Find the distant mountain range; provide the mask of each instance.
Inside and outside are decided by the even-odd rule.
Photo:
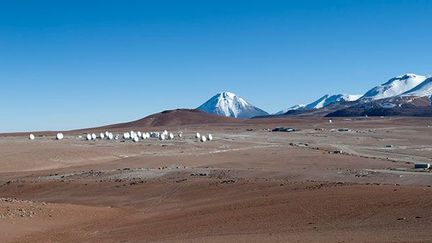
[[[196,109],[181,109],[169,110],[153,114],[138,120],[129,122],[110,125],[101,127],[76,130],[81,132],[98,131],[105,131],[109,129],[137,129],[155,127],[173,127],[185,125],[212,124],[239,124],[243,122],[250,124],[254,122],[270,124],[278,124],[280,119],[265,119],[267,118],[302,117],[317,117],[384,116],[407,116],[432,117],[432,77],[423,76],[410,73],[393,78],[388,81],[369,90],[363,95],[347,95],[343,94],[333,95],[325,95],[313,102],[306,105],[295,105],[272,115],[248,102],[244,99],[231,92],[222,92],[217,94]],[[261,118],[263,119],[243,120],[249,118]]]
[[[315,101],[307,105],[297,105],[279,112],[274,115],[279,116],[284,115],[295,116],[315,115],[338,116],[387,115],[402,115],[429,116],[430,113],[428,109],[432,109],[431,103],[432,89],[432,78],[426,76],[408,73],[392,78],[384,83],[370,89],[363,95],[334,95],[332,96],[326,95]]]
[[[226,92],[218,93],[196,109],[217,115],[235,118],[242,118],[284,116],[335,116],[394,115],[432,116],[432,107],[431,103],[432,89],[432,77],[409,73],[392,78],[384,83],[374,87],[362,95],[352,95],[342,94],[330,95],[326,94],[315,101],[305,105],[301,104],[295,105],[270,115],[265,111],[249,103],[244,99],[231,92]]]

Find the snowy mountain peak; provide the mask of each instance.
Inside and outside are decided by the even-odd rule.
[[[230,92],[222,92],[217,94],[219,102],[224,102],[228,104],[233,104],[236,102],[238,102],[242,107],[244,106],[248,106],[249,104],[242,98],[238,96],[234,93]]]
[[[315,101],[305,106],[305,109],[310,110],[315,109],[319,109],[335,103],[346,101],[346,102],[351,101],[355,101],[361,97],[360,95],[351,95],[341,94],[333,95],[331,96],[327,94]]]
[[[414,78],[418,76],[422,76],[420,75],[419,75],[412,73],[405,73],[405,74],[395,77],[396,78],[401,79],[405,79]]]
[[[361,96],[362,95],[351,95],[343,94],[331,95],[326,94],[317,100],[307,105],[296,105],[275,113],[275,115],[279,115],[287,113],[288,111],[297,110],[308,110],[319,109],[327,106],[333,104],[340,102],[347,102],[354,101],[358,100]]]
[[[268,115],[268,113],[250,104],[242,98],[231,92],[222,92],[217,94],[211,98],[206,102],[196,109],[209,113],[228,117],[241,118],[250,118],[256,116],[261,116]]]
[[[237,96],[235,93],[229,92],[220,92],[222,93],[218,93],[218,95],[221,95],[225,97],[233,98]]]
[[[280,111],[274,114],[277,115],[281,115],[287,113],[288,111],[297,110],[304,108],[306,106],[303,104],[299,104],[295,105]]]
[[[411,73],[406,73],[408,74],[401,75],[391,79],[385,83],[377,86],[367,92],[362,96],[361,100],[376,100],[380,99],[387,98],[399,95],[412,89],[424,81],[427,78],[424,76]]]
[[[215,96],[219,96],[224,98],[225,99],[234,99],[238,96],[234,93],[230,92],[223,92],[219,93]],[[242,100],[244,99],[239,98]]]
[[[362,95],[343,95],[343,96],[342,98],[346,101],[355,101],[359,99]]]

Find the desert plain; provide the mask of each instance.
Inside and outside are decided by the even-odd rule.
[[[36,140],[28,140],[28,133],[0,134],[0,242],[432,242],[432,173],[428,170],[414,170],[414,163],[421,162],[431,163],[432,157],[432,118],[377,117],[373,118],[336,118],[330,123],[328,118],[297,118],[253,119],[230,123],[170,124],[163,126],[118,126],[91,130],[97,132],[107,129],[118,134],[128,131],[183,131],[183,137],[164,141],[149,139],[137,142],[118,140],[105,140],[87,141],[81,137],[90,130],[67,131],[63,140],[55,140],[54,133],[46,132],[35,133]],[[202,143],[194,137],[196,132],[213,135],[213,141]],[[273,128],[282,126],[296,128],[295,132],[270,132]]]

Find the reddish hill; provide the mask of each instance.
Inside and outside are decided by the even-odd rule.
[[[242,119],[238,119],[221,116],[214,115],[203,112],[198,110],[192,109],[178,109],[174,110],[169,110],[154,114],[138,120],[130,122],[111,125],[102,128],[109,128],[113,129],[117,128],[140,127],[152,127],[175,126],[185,125],[204,124],[215,124],[219,123],[221,124],[234,123],[238,123],[242,122]]]

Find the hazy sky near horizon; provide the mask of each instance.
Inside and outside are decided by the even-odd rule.
[[[0,0],[0,131],[54,130],[80,128],[134,120],[159,111],[176,108],[195,108],[219,91],[233,91],[258,107],[272,113],[298,103],[308,103],[327,93],[361,94],[392,77],[408,72],[431,75],[432,1],[400,0],[349,1],[343,0],[314,1],[310,0],[291,1],[287,0],[236,1],[232,0],[198,1],[126,1],[56,0],[12,1]]]

